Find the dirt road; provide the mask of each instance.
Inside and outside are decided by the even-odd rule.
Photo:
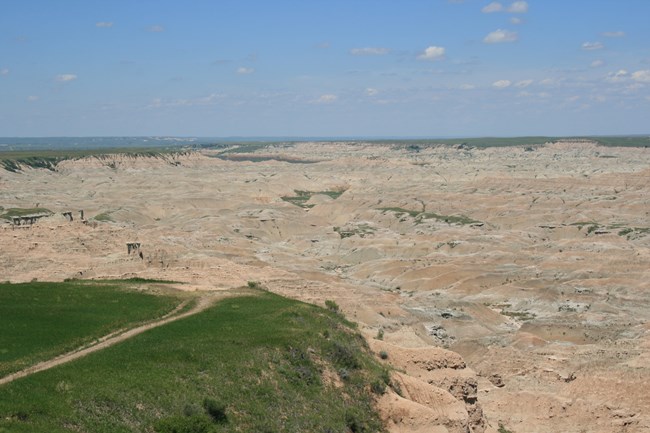
[[[0,379],[0,386],[41,371],[47,370],[60,365],[83,357],[89,354],[109,347],[140,334],[146,331],[166,324],[198,313],[204,310],[214,303],[218,298],[213,295],[211,296],[204,296],[199,299],[195,306],[185,312],[178,314],[182,309],[186,307],[190,300],[185,301],[180,304],[173,310],[157,320],[125,331],[121,330],[102,337],[94,344],[88,347],[81,348],[58,356],[50,360],[44,361],[22,370],[11,374]]]

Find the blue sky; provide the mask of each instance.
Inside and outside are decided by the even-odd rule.
[[[187,0],[0,0],[0,136],[83,136],[148,135],[231,136],[479,136],[635,134],[650,133],[650,0],[539,0],[517,1],[461,0]]]

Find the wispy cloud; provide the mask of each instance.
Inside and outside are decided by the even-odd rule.
[[[607,81],[612,82],[619,82],[627,80],[629,76],[629,75],[628,71],[624,69],[620,69],[620,70],[614,72],[610,72],[605,78]]]
[[[507,10],[508,12],[513,13],[527,13],[528,11],[528,3],[525,1],[516,1],[511,4]]]
[[[476,88],[476,86],[472,84],[462,84],[461,86],[460,84],[460,89],[463,90],[472,90]]]
[[[436,46],[428,46],[418,57],[418,59],[423,60],[427,60],[431,61],[440,60],[444,59],[445,53],[445,48]]]
[[[518,34],[519,33],[501,29],[496,30],[490,33],[485,37],[483,41],[490,44],[498,43],[513,42],[518,39]]]
[[[40,99],[39,96],[31,95],[26,98],[26,100],[29,102],[35,102],[39,100]]]
[[[511,86],[511,84],[512,84],[510,80],[498,80],[492,84],[492,86],[499,89],[503,89]]]
[[[608,32],[604,32],[603,31],[602,36],[612,38],[618,38],[625,37],[625,32],[621,31],[610,31]]]
[[[8,68],[0,68],[0,76],[5,76],[9,75],[10,71]]]
[[[640,70],[633,73],[632,72],[631,78],[636,81],[639,82],[646,83],[650,83],[650,70]]]
[[[552,95],[547,92],[531,93],[532,92],[522,91],[516,94],[516,96],[520,98],[531,98],[546,99],[550,97]]]
[[[600,42],[584,42],[581,47],[584,50],[590,51],[603,49],[604,45]]]
[[[365,47],[363,48],[354,48],[350,50],[350,54],[357,56],[365,56],[382,55],[386,55],[391,51],[387,48],[383,47]]]
[[[113,22],[97,22],[95,25],[96,27],[101,28],[112,28],[113,26]]]
[[[528,13],[528,3],[525,1],[516,1],[510,4],[507,8],[500,2],[495,1],[490,3],[482,8],[482,12],[485,13],[507,12],[512,13]]]
[[[510,19],[510,23],[514,25],[518,25],[523,23],[523,20],[521,18],[517,17],[511,17]]]
[[[482,8],[482,12],[485,13],[492,13],[499,12],[504,10],[504,8],[502,4],[498,2],[493,2],[489,4]]]
[[[314,101],[317,103],[322,104],[327,104],[335,102],[338,100],[338,96],[333,94],[324,94]]]
[[[76,80],[79,77],[75,74],[60,74],[55,77],[55,81],[62,82],[68,82]]]
[[[239,67],[236,72],[241,75],[245,75],[254,73],[255,69],[253,68],[243,67]]]
[[[521,88],[525,88],[529,86],[533,83],[533,80],[529,79],[527,80],[522,80],[516,83],[515,86],[516,87]]]
[[[591,68],[596,68],[601,67],[605,65],[605,61],[601,59],[597,59],[597,60],[592,61],[590,65]]]
[[[373,97],[379,94],[379,92],[377,89],[373,88],[367,88],[365,92],[367,96]]]
[[[152,109],[171,107],[180,107],[203,106],[215,105],[218,101],[224,97],[222,94],[214,93],[203,97],[182,99],[170,99],[156,98],[148,105],[144,108]]]
[[[165,27],[161,25],[153,25],[149,27],[146,29],[150,32],[157,33],[163,32],[165,31]]]

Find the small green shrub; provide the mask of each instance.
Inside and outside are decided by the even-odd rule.
[[[378,395],[383,395],[385,392],[386,388],[386,384],[379,380],[375,380],[371,382],[370,387],[372,392]]]
[[[205,398],[203,404],[203,406],[207,413],[212,419],[216,423],[223,423],[227,422],[226,406],[222,403],[218,402],[212,398]]]
[[[385,350],[381,350],[379,353],[379,357],[383,360],[389,359],[388,358],[388,354]]]
[[[503,424],[499,423],[498,433],[513,433],[513,432],[505,428],[505,426]]]
[[[338,313],[340,310],[340,308],[336,302],[331,300],[326,300],[325,303],[326,308],[333,312]]]
[[[356,355],[356,350],[346,343],[337,341],[333,341],[329,355],[330,359],[334,362],[334,364],[340,367],[350,369],[357,369],[361,367],[361,365]]]
[[[620,230],[618,233],[619,236],[625,236],[633,232],[635,230],[631,228],[625,228],[627,229]]]
[[[259,289],[261,288],[261,284],[259,282],[255,281],[249,281],[248,280],[247,285],[250,289]]]
[[[198,405],[189,403],[185,406],[183,410],[183,414],[188,417],[200,414],[201,413],[201,409]]]
[[[362,433],[371,431],[371,427],[361,414],[356,411],[348,411],[345,416],[347,428],[353,433]]]
[[[384,336],[384,332],[383,328],[379,328],[378,333],[377,331],[376,339],[379,340],[383,340]]]

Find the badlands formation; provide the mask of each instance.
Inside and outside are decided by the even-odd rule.
[[[253,153],[229,153],[230,160],[220,159],[215,149],[147,159],[121,156],[64,161],[53,171],[26,168],[18,174],[0,170],[0,205],[6,209],[44,207],[55,213],[26,228],[0,222],[2,280],[14,281],[144,277],[180,281],[184,290],[225,290],[257,280],[273,292],[322,305],[328,298],[337,302],[349,318],[359,323],[373,350],[395,366],[394,387],[377,403],[391,432],[650,432],[650,187],[650,149],[601,147],[590,143],[554,143],[543,146],[476,149],[462,146],[412,147],[350,143],[301,143],[261,148]],[[128,254],[127,243],[139,243],[141,248]],[[85,210],[86,225],[77,218],[80,209]],[[72,223],[60,213],[73,210]]]

